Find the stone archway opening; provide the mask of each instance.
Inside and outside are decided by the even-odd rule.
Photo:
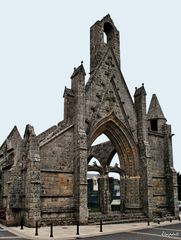
[[[124,211],[123,202],[125,202],[125,176],[123,179],[123,170],[121,169],[120,158],[117,153],[113,144],[105,134],[101,134],[92,144],[88,159],[88,171],[87,175],[88,187],[88,207],[89,211],[94,211],[99,210],[103,213],[108,213],[113,211],[122,212]],[[97,195],[97,201],[99,200],[100,207],[93,207],[95,200],[91,197]],[[93,190],[93,183],[97,184],[95,188],[96,193]],[[98,206],[98,201],[96,205]]]
[[[87,198],[88,208],[89,212],[100,212],[100,176],[99,172],[95,171],[88,171],[87,174]]]
[[[120,176],[121,172],[119,171],[120,169],[120,161],[117,153],[115,153],[109,164],[109,162],[107,163],[109,167],[109,175],[108,173],[109,181],[109,185],[110,199],[111,211],[115,211],[120,212],[121,210],[121,194],[123,191],[120,180]]]
[[[88,159],[88,163],[87,182],[87,198],[88,208],[89,212],[99,212],[100,210],[100,170],[101,166],[99,161],[94,157],[90,156],[90,158]]]
[[[93,166],[100,170],[98,170],[100,174],[100,206],[101,212],[105,214],[110,213],[113,211],[117,211],[121,213],[133,212],[140,208],[140,177],[138,173],[138,156],[137,147],[132,134],[123,123],[116,117],[114,113],[112,113],[106,117],[98,122],[90,132],[88,140],[88,144],[89,148],[88,157],[93,156],[100,161],[100,166]],[[103,135],[105,135],[108,141],[99,143],[96,145],[92,144],[99,138]],[[114,185],[115,182],[115,190],[119,185],[120,191],[117,192],[117,201],[115,195],[111,193],[114,192],[113,186],[111,189],[111,184]],[[117,156],[117,160],[115,161],[113,156]],[[112,173],[114,177],[117,176],[116,179],[112,178]],[[89,171],[89,165],[88,168]]]
[[[111,211],[115,211],[120,212],[121,210],[121,201],[120,197],[121,193],[120,178],[120,174],[113,172],[109,172],[108,176],[109,178],[109,185],[110,199]]]

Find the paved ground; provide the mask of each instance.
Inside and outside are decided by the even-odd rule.
[[[143,229],[138,230],[130,232],[124,232],[101,236],[84,238],[86,240],[110,240],[152,240],[177,239],[181,239],[181,223],[176,224],[159,227],[154,227]]]
[[[80,226],[79,231],[80,235],[76,235],[77,231],[76,226],[57,226],[53,227],[53,237],[50,237],[50,227],[42,227],[38,229],[38,236],[35,236],[35,228],[30,228],[24,227],[22,231],[19,227],[10,227],[8,228],[4,226],[0,225],[0,240],[18,240],[29,239],[47,240],[45,239],[70,240],[76,239],[95,240],[147,240],[181,239],[181,224],[178,220],[174,220],[171,224],[169,221],[165,222],[161,222],[160,224],[154,223],[150,223],[150,226],[148,226],[147,222],[137,223],[114,224],[110,225],[103,225],[103,232],[100,232],[100,226],[94,225],[84,226]]]
[[[5,228],[3,227],[4,226],[0,227],[0,240],[22,240],[26,238],[19,237],[15,234],[9,231]],[[25,239],[27,240],[27,238]]]

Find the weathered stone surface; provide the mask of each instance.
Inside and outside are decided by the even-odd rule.
[[[176,173],[173,167],[171,127],[167,124],[156,95],[154,94],[147,114],[146,109],[146,92],[143,85],[135,90],[134,102],[130,94],[120,68],[120,47],[119,34],[109,14],[100,21],[97,21],[90,29],[90,78],[85,85],[85,72],[82,61],[80,66],[74,69],[71,79],[71,88],[65,88],[64,95],[64,120],[37,136],[32,126],[27,125],[23,139],[20,135],[16,127],[11,132],[0,148],[0,207],[6,208],[6,223],[10,225],[17,225],[23,219],[26,226],[35,226],[36,221],[44,225],[54,222],[54,224],[68,224],[78,222],[85,225],[88,221],[87,171],[97,171],[100,176],[98,180],[100,208],[103,214],[108,214],[112,211],[110,195],[110,180],[109,173],[113,172],[120,175],[119,187],[121,194],[119,198],[120,204],[118,209],[120,213],[139,213],[144,214],[150,218],[167,214],[177,216],[178,211],[176,207],[177,199],[177,186]],[[103,133],[111,140],[92,147],[92,142]],[[112,158],[117,152],[119,164],[111,165]],[[93,157],[98,160],[99,164],[89,162]],[[103,42],[105,33],[107,41]]]

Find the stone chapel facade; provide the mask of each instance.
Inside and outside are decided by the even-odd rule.
[[[56,125],[51,127],[43,133],[36,135],[33,127],[27,124],[23,138],[21,137],[16,126],[13,129],[0,148],[0,207],[6,210],[6,224],[11,225],[17,224],[22,217],[26,226],[34,226],[36,220],[45,225],[52,221],[56,224],[62,224],[73,223],[78,221],[82,224],[87,224],[89,215],[87,204],[87,171],[97,171],[100,175],[100,212],[105,215],[111,214],[108,174],[110,171],[120,174],[120,210],[115,213],[120,216],[131,213],[136,214],[141,213],[146,217],[152,218],[158,214],[163,215],[177,216],[177,182],[176,173],[173,167],[172,150],[172,136],[171,127],[167,123],[155,93],[152,97],[148,112],[146,110],[146,92],[143,85],[135,90],[134,101],[130,94],[120,68],[120,45],[119,34],[109,14],[100,21],[98,21],[90,28],[90,77],[85,85],[85,71],[82,63],[76,68],[71,76],[71,89],[65,87],[64,96],[64,119]],[[91,147],[94,140],[104,133],[110,141]],[[110,166],[110,161],[117,152],[119,159],[119,165]],[[89,164],[93,157],[99,161],[100,165],[94,164]],[[102,37],[105,33],[107,40]]]

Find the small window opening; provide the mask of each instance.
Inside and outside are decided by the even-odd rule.
[[[157,119],[154,119],[150,121],[151,126],[151,130],[154,131],[158,131],[158,124]]]
[[[108,44],[110,44],[112,42],[113,38],[113,34],[114,30],[112,25],[110,23],[106,22],[104,25],[104,33],[106,34],[103,34],[107,36],[104,37],[104,42]]]

